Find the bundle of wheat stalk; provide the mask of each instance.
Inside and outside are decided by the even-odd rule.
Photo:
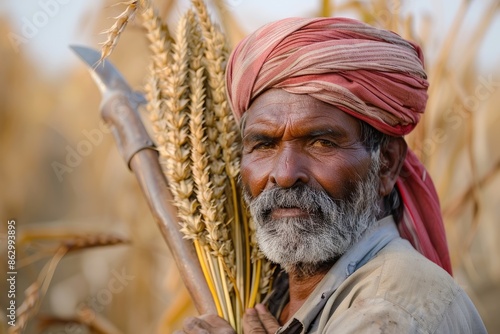
[[[193,9],[188,10],[180,19],[174,36],[170,35],[168,27],[164,24],[150,1],[129,1],[125,10],[117,19],[117,23],[108,31],[108,40],[103,44],[102,55],[103,59],[109,55],[125,25],[136,12],[140,12],[152,53],[152,58],[146,90],[148,103],[147,107],[160,157],[160,161],[174,199],[182,231],[187,239],[192,240],[203,272],[219,314],[231,323],[238,333],[242,331],[241,318],[245,308],[253,306],[269,293],[273,266],[264,259],[255,242],[253,222],[244,205],[238,183],[241,144],[239,130],[226,99],[224,77],[225,65],[228,54],[224,35],[212,21],[202,0],[192,0]]]

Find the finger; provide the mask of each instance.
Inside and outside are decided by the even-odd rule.
[[[191,334],[202,333],[206,333],[208,332],[208,328],[209,326],[205,321],[195,317],[189,317],[185,319],[183,323],[183,327],[184,333]]]
[[[243,318],[243,332],[246,334],[267,334],[265,327],[263,325],[260,320],[257,310],[253,308],[251,308],[246,310],[244,315]]]
[[[275,317],[271,314],[263,304],[256,304],[255,308],[258,314],[259,318],[267,333],[275,333],[278,329],[280,327],[279,323]]]
[[[208,329],[210,333],[225,334],[235,334],[235,332],[231,325],[224,319],[218,316],[219,315],[210,314],[206,314],[199,317],[199,319],[203,320],[210,327],[206,328]]]

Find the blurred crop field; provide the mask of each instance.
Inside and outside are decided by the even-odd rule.
[[[46,76],[42,64],[32,61],[31,49],[12,42],[13,21],[0,10],[0,203],[2,272],[7,268],[7,221],[16,221],[16,305],[32,301],[19,321],[27,322],[24,333],[169,333],[179,328],[183,318],[196,313],[176,269],[167,246],[161,236],[133,175],[117,152],[113,138],[99,116],[100,95],[83,63],[55,78]],[[455,277],[473,299],[490,333],[500,333],[500,194],[500,59],[498,45],[487,44],[488,36],[500,36],[500,5],[497,0],[459,1],[446,26],[442,19],[448,11],[449,1],[434,1],[433,9],[422,14],[412,11],[411,1],[371,0],[319,1],[302,12],[293,12],[293,2],[277,1],[273,4],[240,0],[208,0],[213,18],[219,21],[232,45],[265,21],[286,16],[345,16],[356,17],[374,25],[390,29],[422,45],[426,56],[426,68],[431,83],[427,111],[416,131],[406,139],[428,168],[440,196]],[[123,33],[110,59],[120,70],[134,89],[143,90],[150,54],[143,28],[132,20]],[[98,11],[80,19],[81,30],[92,31],[90,46],[97,47],[106,38],[98,33],[110,27],[123,8],[118,1],[102,1]],[[188,1],[156,1],[157,7],[172,31]],[[7,333],[8,285],[2,273],[0,282],[0,333]],[[67,252],[60,253],[61,245],[71,246]]]

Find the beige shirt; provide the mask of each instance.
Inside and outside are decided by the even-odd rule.
[[[483,323],[470,299],[449,274],[416,251],[407,241],[400,238],[392,215],[381,220],[362,237],[359,242],[346,252],[336,263],[297,312],[277,333],[443,333],[487,333]]]

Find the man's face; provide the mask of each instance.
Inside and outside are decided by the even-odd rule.
[[[330,261],[344,252],[375,218],[378,196],[378,164],[373,166],[371,154],[360,141],[360,125],[356,119],[342,111],[307,95],[292,94],[280,89],[272,89],[259,96],[247,111],[243,136],[243,153],[241,165],[242,180],[253,217],[256,222],[259,245],[267,257],[288,269],[309,264]]]

